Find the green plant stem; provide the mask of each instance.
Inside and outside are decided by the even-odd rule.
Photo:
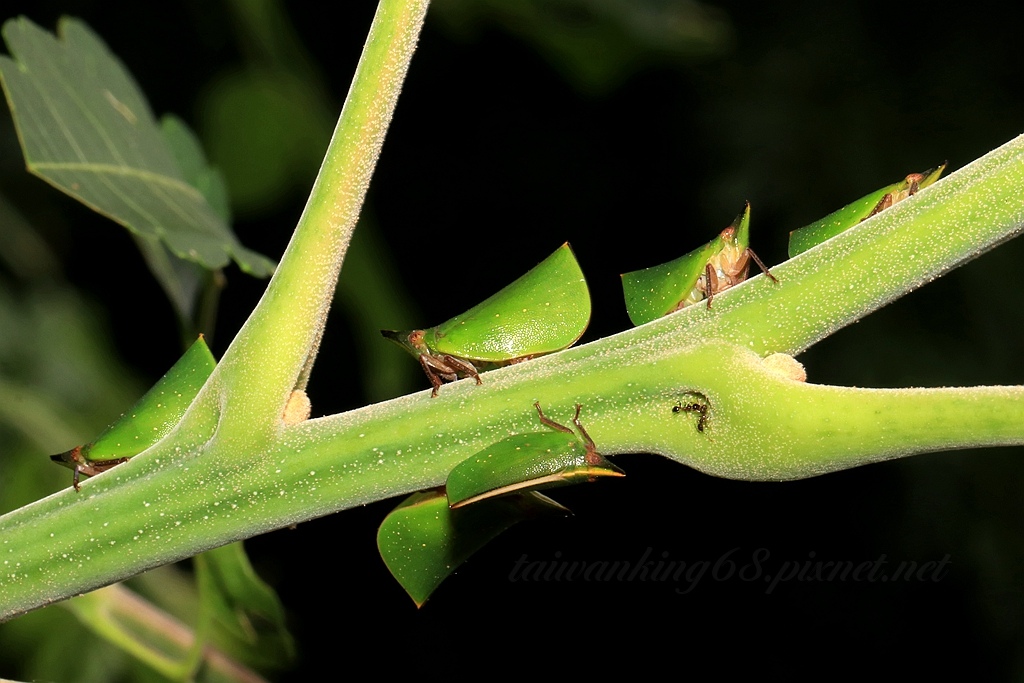
[[[230,398],[221,405],[220,427],[230,430],[247,425],[256,438],[272,437],[289,394],[315,356],[341,265],[350,240],[427,10],[428,0],[381,0],[344,107],[309,200],[279,266],[264,296],[221,360],[211,385]]]
[[[488,373],[479,387],[465,381],[444,387],[436,400],[424,392],[347,413],[285,427],[279,413],[316,337],[354,216],[339,216],[340,209],[356,211],[366,183],[336,178],[331,156],[347,144],[374,138],[374,126],[348,134],[340,123],[320,181],[269,291],[177,429],[145,453],[83,484],[81,494],[69,489],[0,518],[0,620],[224,543],[371,501],[441,484],[454,464],[509,434],[539,430],[533,401],[538,400],[552,419],[567,421],[574,403],[584,404],[582,419],[603,453],[656,452],[714,474],[751,479],[782,479],[815,475],[873,461],[933,450],[1024,443],[1024,388],[870,390],[817,386],[781,378],[760,360],[768,352],[795,352],[1018,232],[1024,219],[1024,139],[1020,138],[852,230],[774,269],[780,285],[759,276],[715,298],[713,310],[698,306],[597,342]],[[694,415],[671,409],[695,390],[710,404],[706,431],[697,431]],[[387,117],[381,110],[366,114],[375,84],[356,77],[352,116]]]
[[[81,494],[69,490],[4,517],[0,557],[4,566],[0,604],[7,614],[107,582],[210,546],[358,504],[442,483],[453,464],[509,433],[539,429],[531,402],[538,398],[553,418],[566,420],[572,400],[584,403],[583,421],[603,452],[657,451],[716,474],[756,479],[808,476],[876,460],[930,450],[1024,442],[1024,388],[871,390],[816,386],[785,379],[768,370],[756,354],[728,343],[708,342],[630,363],[604,357],[610,339],[568,352],[569,358],[510,381],[511,369],[491,373],[483,386],[447,386],[449,396],[431,400],[426,392],[340,415],[311,421],[290,428],[274,450],[246,462],[246,467],[221,468],[216,450],[203,458],[170,461],[155,469],[152,462],[164,456],[153,452],[137,465],[141,456],[86,483]],[[694,388],[704,393],[711,406],[706,432],[697,432],[694,415],[672,412],[672,406]]]
[[[115,584],[65,604],[76,616],[104,638],[131,652],[132,655],[172,680],[191,680],[192,676],[183,676],[183,661],[195,647],[195,633],[186,626],[121,585]],[[253,671],[212,646],[206,646],[197,652],[207,665],[225,679],[246,683],[265,683],[264,679]]]

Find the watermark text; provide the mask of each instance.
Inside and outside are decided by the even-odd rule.
[[[765,594],[772,594],[781,583],[795,582],[936,583],[947,575],[952,564],[949,553],[937,560],[890,560],[885,553],[872,560],[828,559],[818,558],[816,551],[810,551],[805,559],[773,559],[769,549],[759,548],[747,553],[736,547],[711,560],[689,560],[672,558],[667,551],[657,553],[649,546],[634,560],[588,560],[564,558],[559,550],[552,559],[532,559],[524,554],[516,561],[508,576],[510,582],[644,582],[676,584],[675,591],[681,595],[689,594],[703,581],[723,582],[727,581],[760,582],[765,584]]]

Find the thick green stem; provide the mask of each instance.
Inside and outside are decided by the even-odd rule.
[[[224,397],[220,426],[229,430],[246,425],[256,439],[271,437],[288,397],[304,367],[312,364],[335,288],[338,273],[354,229],[416,44],[429,0],[381,0],[347,98],[311,195],[279,266],[262,299],[225,354],[210,385]]]
[[[655,451],[715,474],[752,479],[781,479],[814,475],[877,460],[933,450],[1024,442],[1024,388],[869,390],[808,385],[774,375],[754,353],[728,343],[710,342],[651,356],[624,351],[606,353],[614,338],[567,352],[570,358],[541,360],[527,376],[512,377],[515,367],[491,373],[482,387],[466,383],[446,387],[440,399],[430,399],[427,392],[289,428],[274,449],[243,461],[233,458],[231,441],[214,440],[201,458],[182,458],[161,448],[88,481],[80,494],[69,490],[2,518],[0,615],[7,616],[223,543],[363,503],[439,484],[457,462],[509,433],[541,430],[531,403],[538,399],[551,417],[565,421],[575,400],[584,404],[583,421],[604,453]],[[696,416],[671,409],[695,389],[705,396],[711,408],[704,433],[696,430]]]

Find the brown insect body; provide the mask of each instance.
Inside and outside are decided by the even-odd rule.
[[[906,186],[899,190],[887,193],[878,203],[864,220],[873,216],[901,201],[917,193],[920,188],[920,183],[930,174],[922,173],[913,173],[906,176],[904,182]]]
[[[103,460],[89,461],[82,454],[82,446],[78,446],[66,452],[50,456],[51,460],[73,469],[73,486],[76,491],[80,490],[80,476],[92,477],[117,465],[127,462],[129,458],[125,457]]]

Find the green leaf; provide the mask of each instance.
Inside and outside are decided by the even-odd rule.
[[[160,121],[161,132],[185,179],[189,184],[200,191],[207,202],[221,220],[228,224],[231,220],[231,214],[227,189],[222,173],[216,168],[209,166],[198,137],[185,122],[176,116],[168,114],[162,117]]]
[[[233,650],[241,650],[247,662],[262,667],[280,668],[295,657],[294,643],[286,627],[284,609],[276,592],[257,575],[248,558],[241,541],[204,552],[195,558],[200,594],[213,619],[216,632],[223,638],[230,638],[234,644]]]
[[[163,289],[174,309],[183,328],[193,320],[200,291],[208,271],[198,264],[177,257],[167,249],[159,238],[140,234],[134,234],[135,241],[148,267]]]
[[[210,272],[196,262],[178,258],[166,248],[160,238],[135,234],[135,240],[150,270],[161,285],[175,309],[183,330],[187,330],[186,337],[194,336],[197,304],[201,291],[211,278]],[[226,224],[231,221],[231,215],[226,185],[220,170],[208,165],[201,145],[195,133],[180,119],[172,115],[165,115],[160,122],[162,135],[188,183],[201,192],[209,205]]]
[[[142,236],[160,239],[175,255],[213,269],[225,266],[232,257],[243,271],[262,277],[272,273],[273,262],[242,247],[217,209],[208,199],[217,193],[211,186],[205,193],[189,183],[190,177],[211,180],[210,172],[190,163],[184,172],[178,159],[189,157],[195,162],[195,154],[176,156],[133,78],[106,46],[84,23],[64,17],[58,26],[59,39],[23,17],[5,22],[2,33],[13,58],[0,57],[0,78],[10,106],[29,170],[64,192]]]

